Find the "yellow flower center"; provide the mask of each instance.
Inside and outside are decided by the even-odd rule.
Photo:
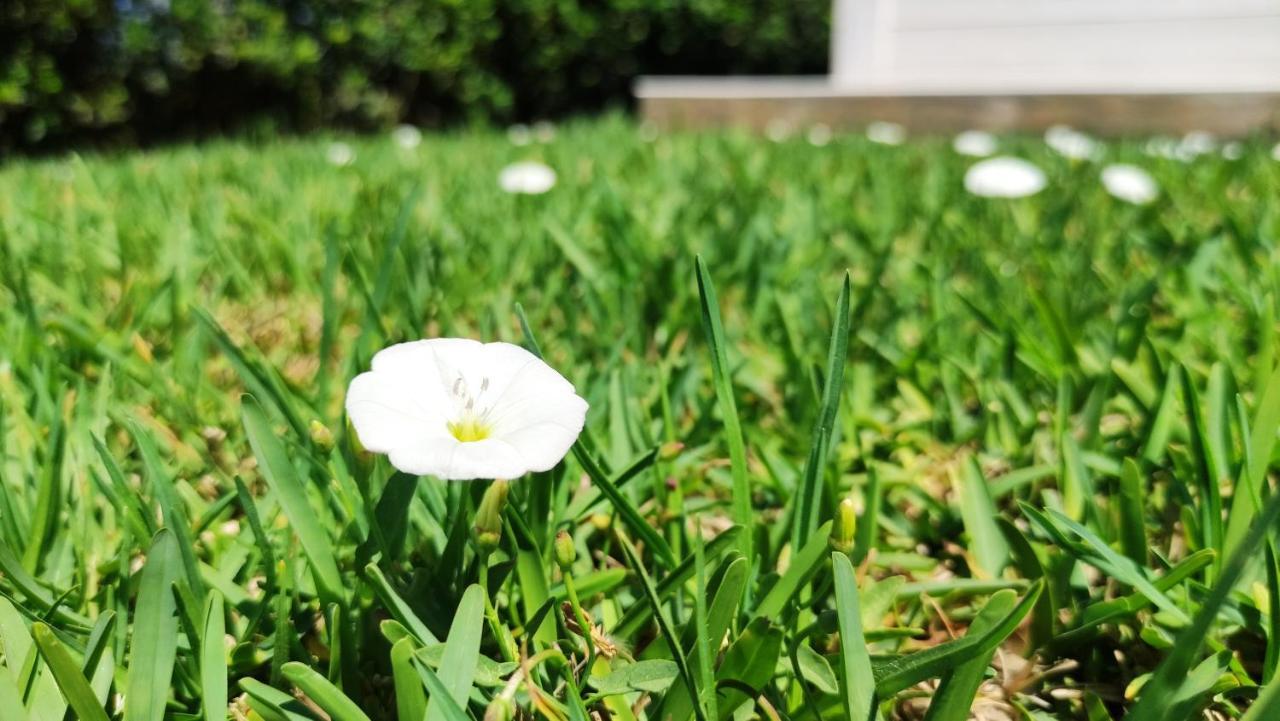
[[[458,440],[463,443],[480,441],[489,438],[492,429],[481,419],[469,415],[456,422],[449,422],[447,426],[451,434]]]

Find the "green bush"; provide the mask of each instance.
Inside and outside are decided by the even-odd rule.
[[[209,0],[8,0],[0,4],[0,147],[46,147],[87,140],[146,142],[184,134],[224,131],[264,122],[291,131],[331,125],[376,129],[404,120],[431,126],[457,120],[511,121],[593,109],[627,101],[631,79],[639,73],[822,72],[825,62],[829,2],[822,1],[644,0]]]

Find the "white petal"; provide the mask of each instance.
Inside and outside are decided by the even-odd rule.
[[[905,141],[907,133],[905,127],[896,123],[878,121],[870,123],[867,127],[866,132],[868,139],[879,144],[894,145],[900,145]]]
[[[822,147],[828,145],[832,139],[833,135],[831,128],[825,124],[819,123],[810,127],[807,134],[807,139],[810,144],[817,147]]]
[[[526,363],[513,375],[507,387],[497,399],[490,415],[494,435],[516,447],[527,462],[531,471],[546,471],[564,457],[582,430],[589,405],[575,391],[571,383],[549,366],[535,358],[533,362]]]
[[[391,452],[388,457],[394,467],[411,475],[429,475],[452,481],[501,478],[512,479],[521,477],[530,471],[527,463],[513,446],[498,439],[489,439],[465,443],[451,437],[398,449]]]
[[[959,154],[977,157],[985,157],[993,154],[997,151],[998,140],[990,133],[979,130],[967,130],[956,135],[953,141],[953,149]]]
[[[422,139],[421,131],[416,127],[411,125],[399,125],[392,132],[392,140],[399,146],[404,149],[412,149],[417,147],[420,143]]]
[[[1045,187],[1046,179],[1042,170],[1027,161],[1018,158],[1003,156],[981,161],[969,168],[964,178],[964,186],[970,193],[985,197],[1017,198],[1035,194]]]
[[[359,375],[350,384],[346,399],[346,409],[361,443],[368,450],[382,453],[435,438],[449,437],[447,407],[442,404],[443,396],[438,382],[430,375],[368,372]]]
[[[1087,134],[1065,126],[1058,125],[1051,127],[1046,131],[1044,136],[1046,143],[1055,151],[1067,158],[1081,160],[1088,159],[1098,154],[1100,149],[1097,142]]]
[[[553,188],[556,183],[556,174],[550,167],[538,162],[527,161],[515,163],[502,169],[499,175],[499,185],[506,192],[516,194],[542,194]]]
[[[1108,193],[1119,199],[1132,204],[1146,204],[1155,199],[1160,191],[1154,178],[1143,169],[1130,164],[1115,164],[1105,167],[1101,174],[1101,180]]]

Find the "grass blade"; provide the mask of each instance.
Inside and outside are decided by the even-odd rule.
[[[178,631],[177,608],[172,586],[182,576],[182,562],[176,539],[170,530],[162,529],[153,538],[141,576],[134,616],[131,662],[128,668],[124,721],[162,721],[170,691],[170,683],[176,658]]]
[[[952,470],[952,479],[959,496],[960,513],[970,538],[972,553],[977,562],[976,577],[993,579],[998,578],[1010,559],[1010,548],[996,521],[998,515],[984,477],[975,457],[970,454],[964,461],[962,469]]]
[[[297,662],[287,662],[282,668],[284,677],[296,686],[329,715],[331,721],[370,721],[369,717],[354,702],[322,675],[304,664]]]
[[[847,721],[874,721],[877,716],[878,698],[876,694],[876,683],[862,628],[859,594],[852,564],[846,554],[835,552],[831,555],[835,581],[836,605],[840,632],[842,667],[841,686]]]
[[[817,527],[823,488],[823,480],[831,437],[842,393],[845,362],[848,350],[849,322],[849,300],[851,281],[850,274],[846,271],[835,309],[834,324],[829,346],[821,407],[818,421],[814,428],[810,450],[801,480],[792,533],[792,548],[798,547],[812,536]]]
[[[228,694],[228,668],[225,644],[226,639],[224,601],[220,593],[212,590],[206,597],[200,654],[201,702],[205,721],[224,721],[227,714]]]
[[[751,504],[751,489],[747,478],[746,447],[735,400],[727,352],[727,345],[716,291],[704,261],[699,255],[695,261],[703,327],[711,353],[713,380],[724,427],[724,437],[728,446],[733,486],[731,514],[735,524],[745,529],[754,528]],[[751,534],[742,534],[739,550],[754,568]]]
[[[32,627],[31,634],[56,682],[67,702],[81,721],[109,721],[108,717],[78,665],[63,645],[58,641],[53,632],[46,624],[36,622]]]
[[[308,501],[305,488],[279,439],[274,435],[260,405],[252,396],[245,395],[241,398],[243,424],[263,476],[276,494],[281,506],[305,553],[323,604],[335,602],[342,606],[343,586],[327,532],[320,525]]]
[[[440,667],[439,678],[451,699],[460,705],[465,704],[471,690],[478,660],[484,613],[484,591],[479,585],[470,585],[464,593],[455,614],[445,646],[444,653]],[[448,721],[443,706],[434,695],[427,702],[427,721]]]
[[[640,580],[647,600],[657,621],[662,635],[668,642],[690,698],[698,699],[697,686],[684,651],[678,642],[678,637],[674,631],[674,627],[644,566],[631,543],[622,534],[617,534],[617,538],[629,564]],[[695,714],[699,721],[706,721],[703,709],[699,704],[694,704]]]

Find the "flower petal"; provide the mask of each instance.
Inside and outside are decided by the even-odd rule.
[[[490,418],[494,428],[494,437],[501,439],[516,447],[528,462],[532,471],[546,471],[560,461],[572,446],[584,426],[588,403],[576,394],[572,385],[557,372],[544,363],[536,362],[523,368],[497,403]]]
[[[389,455],[389,460],[398,470],[414,475],[430,475],[446,480],[454,481],[503,478],[509,479],[521,477],[531,470],[525,460],[513,446],[498,439],[490,439],[465,443],[449,437],[394,450]]]
[[[433,375],[378,372],[362,373],[351,382],[346,399],[346,409],[361,443],[367,450],[385,453],[397,448],[415,444],[430,438],[448,437],[447,419],[438,382]]]

